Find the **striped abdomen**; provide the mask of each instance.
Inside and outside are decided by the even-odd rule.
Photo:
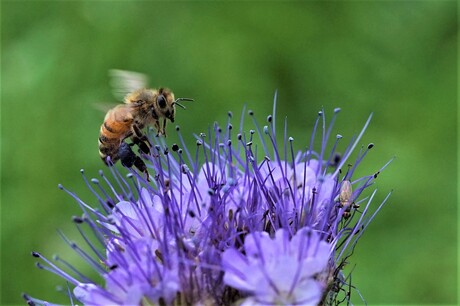
[[[123,140],[132,134],[132,126],[133,118],[125,105],[121,105],[108,112],[101,127],[98,141],[99,147],[99,154],[103,161],[107,164],[106,158],[109,156],[113,164],[119,159],[118,152],[120,146]]]

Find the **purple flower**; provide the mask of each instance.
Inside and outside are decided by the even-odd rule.
[[[334,245],[321,240],[319,234],[309,228],[302,228],[291,239],[288,230],[278,228],[273,239],[265,232],[257,232],[249,234],[246,238],[244,244],[244,255],[236,249],[232,248],[222,252],[222,265],[225,272],[224,283],[234,288],[250,293],[250,297],[245,300],[244,305],[258,305],[262,304],[269,305],[317,305],[321,299],[326,286],[315,278],[319,273],[325,271],[334,249]]]
[[[131,168],[128,176],[124,176],[114,167],[110,167],[111,180],[101,171],[101,178],[88,180],[83,173],[84,181],[95,195],[96,203],[91,205],[84,202],[70,191],[60,186],[75,199],[83,211],[82,216],[72,218],[87,245],[83,248],[60,233],[69,246],[90,264],[104,281],[97,282],[84,275],[74,266],[58,257],[51,261],[35,251],[33,255],[43,261],[36,266],[59,274],[69,285],[68,294],[72,304],[76,301],[89,305],[127,305],[174,304],[201,305],[242,303],[246,305],[259,304],[298,304],[307,305],[332,304],[349,300],[350,279],[342,271],[360,237],[386,200],[370,215],[368,209],[376,191],[366,198],[361,195],[374,181],[386,165],[378,172],[359,178],[354,177],[355,170],[374,144],[361,148],[355,161],[343,174],[340,169],[346,164],[370,121],[370,116],[359,135],[346,147],[340,156],[336,151],[342,136],[336,135],[331,151],[327,153],[332,124],[339,109],[335,110],[331,125],[326,129],[324,113],[320,112],[315,124],[312,138],[305,151],[294,151],[294,139],[288,136],[285,123],[283,138],[276,135],[275,122],[276,101],[273,115],[268,116],[266,125],[261,127],[250,110],[249,114],[254,128],[248,131],[243,131],[244,111],[237,131],[233,129],[231,112],[225,129],[216,124],[206,132],[195,136],[197,145],[194,153],[185,146],[179,127],[175,128],[182,143],[167,145],[164,138],[150,137],[154,145],[151,154],[142,156],[153,175],[150,182]],[[315,150],[313,144],[320,125],[321,147]],[[43,301],[24,294],[25,299],[31,304],[47,304]]]

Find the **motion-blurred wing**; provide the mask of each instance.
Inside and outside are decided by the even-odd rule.
[[[97,103],[93,103],[92,106],[93,108],[104,113],[106,113],[111,109],[113,108],[118,104],[106,102],[95,102]]]
[[[136,90],[143,88],[147,88],[148,84],[148,77],[144,74],[136,72],[129,71],[123,70],[113,69],[109,70],[110,84],[111,85],[113,94],[118,101],[124,101],[124,97],[128,94]]]

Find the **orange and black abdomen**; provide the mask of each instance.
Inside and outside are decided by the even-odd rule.
[[[101,127],[98,141],[99,147],[99,154],[103,161],[107,164],[106,159],[108,155],[114,164],[118,159],[118,150],[123,140],[131,135],[132,122],[133,122],[132,116],[125,105],[121,105],[108,112]]]

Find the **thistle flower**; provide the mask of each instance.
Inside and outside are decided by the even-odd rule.
[[[83,257],[103,279],[103,283],[97,283],[81,273],[69,263],[56,257],[51,261],[35,251],[34,256],[42,260],[36,266],[56,273],[69,283],[69,300],[91,305],[147,305],[280,304],[324,305],[350,300],[351,277],[344,275],[343,268],[362,234],[390,195],[376,208],[373,214],[368,213],[375,191],[368,197],[361,196],[388,163],[377,172],[360,178],[354,178],[354,171],[374,144],[361,148],[356,159],[343,175],[341,169],[348,161],[370,121],[370,116],[360,133],[347,147],[341,157],[336,151],[342,136],[336,135],[331,152],[326,152],[333,124],[340,109],[336,109],[330,125],[326,128],[324,112],[319,112],[310,142],[305,151],[295,152],[293,138],[288,136],[286,120],[283,137],[277,137],[275,127],[276,96],[272,115],[267,117],[267,124],[261,128],[252,111],[248,112],[253,124],[253,130],[243,131],[244,108],[237,133],[233,129],[231,112],[224,129],[216,123],[205,133],[197,134],[195,153],[186,147],[180,129],[176,128],[181,143],[167,146],[165,138],[150,137],[154,145],[151,154],[143,156],[151,173],[156,173],[150,182],[134,171],[124,176],[114,167],[110,167],[111,180],[101,171],[101,179],[88,180],[82,170],[84,181],[95,196],[96,202],[88,205],[66,188],[59,186],[73,197],[83,211],[82,216],[72,218],[87,244],[85,249],[61,234],[70,247]],[[42,300],[23,294],[29,304],[50,304]],[[321,147],[317,150],[312,146],[318,133],[321,138]]]

